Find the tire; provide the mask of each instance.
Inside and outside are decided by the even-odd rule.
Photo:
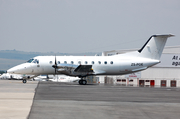
[[[87,81],[86,80],[82,80],[82,85],[86,85],[87,83]]]
[[[24,80],[21,82],[26,83],[27,82],[26,79],[22,79]]]
[[[87,83],[87,81],[85,80],[79,80],[79,84],[82,85],[86,85]]]
[[[82,80],[79,80],[79,84],[82,85]]]

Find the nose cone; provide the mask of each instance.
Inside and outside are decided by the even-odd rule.
[[[26,73],[26,71],[28,66],[29,65],[25,63],[11,68],[8,70],[7,69],[7,73],[18,74],[22,74]]]
[[[11,74],[16,73],[17,73],[19,69],[16,65],[15,67],[11,68],[8,70],[7,69],[7,73],[13,73]]]

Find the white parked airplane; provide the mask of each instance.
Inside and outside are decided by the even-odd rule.
[[[54,77],[54,78],[49,79],[50,81],[55,82],[73,82],[78,81],[81,79],[77,77],[73,77],[64,75],[57,75],[55,76]]]
[[[25,76],[21,74],[13,74],[7,73],[3,73],[0,77],[0,79],[7,79],[12,80],[10,79],[16,80],[20,80],[25,78],[29,78],[28,79],[35,77],[32,75],[27,75]]]
[[[18,80],[22,79],[22,76],[18,74],[14,74],[4,73],[0,76],[0,79],[10,79],[8,80],[12,79],[16,79]]]
[[[64,74],[70,76],[76,76],[82,79],[80,81],[79,79],[79,84],[84,85],[88,82],[82,78],[91,75],[120,75],[127,74],[144,70],[150,67],[159,63],[160,63],[160,58],[166,42],[168,37],[175,36],[170,34],[165,34],[167,35],[155,35],[151,36],[141,49],[137,51],[120,54],[112,56],[41,56],[33,57],[35,58],[29,60],[25,63],[21,64],[10,69],[6,72],[11,73],[28,75],[57,74]],[[25,84],[26,80],[25,78],[24,82]]]

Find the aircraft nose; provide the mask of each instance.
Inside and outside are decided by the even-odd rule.
[[[7,73],[12,73],[17,74],[21,72],[22,70],[23,72],[23,66],[24,64],[20,65],[18,65],[7,70]]]
[[[30,72],[30,68],[29,70],[30,65],[25,63],[23,64],[21,64],[11,68],[8,70],[7,69],[7,73],[17,74],[21,74],[28,73]]]
[[[19,69],[17,69],[14,67],[6,71],[8,73],[14,73]]]

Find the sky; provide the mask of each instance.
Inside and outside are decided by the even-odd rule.
[[[176,36],[168,39],[166,46],[176,46],[180,45],[180,0],[0,0],[0,50],[15,50],[31,52],[50,52],[71,53],[94,52],[99,52],[113,50],[128,49],[141,48],[151,35],[158,34],[168,34],[170,33]]]

